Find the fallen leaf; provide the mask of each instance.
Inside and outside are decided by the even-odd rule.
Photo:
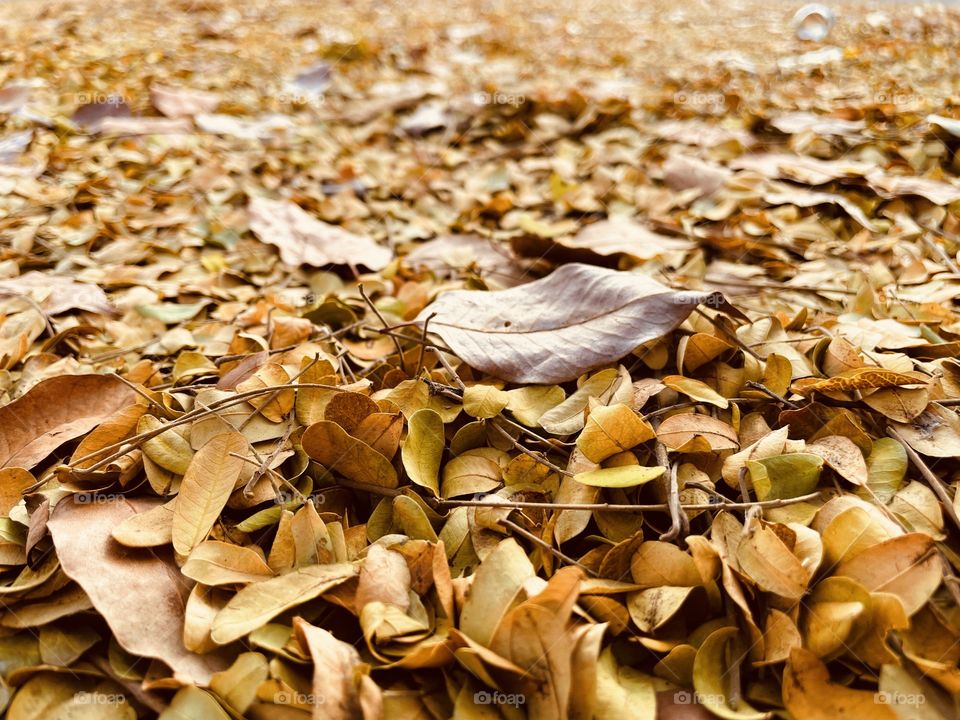
[[[513,382],[550,384],[570,380],[593,368],[615,361],[643,343],[662,336],[678,325],[700,303],[712,301],[713,295],[688,291],[674,291],[640,274],[613,271],[580,264],[564,265],[547,277],[515,288],[493,292],[454,291],[443,294],[416,319],[422,324],[430,316],[429,330],[437,334],[472,367]]]
[[[326,467],[343,475],[352,481],[390,488],[396,488],[399,482],[396,473],[389,460],[365,443],[349,435],[336,423],[324,420],[309,426],[304,433],[301,442],[306,453]]]
[[[40,382],[15,401],[0,408],[0,467],[20,467],[30,470],[63,443],[82,435],[134,400],[136,392],[116,378],[108,375],[55,376]]]
[[[173,546],[176,552],[182,555],[189,555],[208,535],[224,507],[240,476],[244,463],[242,457],[248,446],[246,438],[240,433],[230,432],[214,436],[196,453],[186,470],[174,508],[171,533]]]
[[[352,233],[341,227],[319,221],[291,202],[256,197],[251,199],[248,209],[251,229],[261,240],[279,247],[282,262],[292,266],[309,265],[320,267],[328,265],[362,265],[378,271],[390,262],[392,253],[369,238]]]
[[[435,497],[439,494],[439,474],[445,443],[443,422],[439,415],[431,409],[425,408],[414,413],[409,420],[408,434],[401,451],[402,462],[408,476],[413,483],[431,490]]]
[[[48,525],[64,572],[82,586],[96,609],[106,620],[118,642],[131,654],[161,659],[186,683],[207,684],[212,673],[226,666],[217,656],[201,656],[187,651],[181,644],[187,588],[177,580],[179,573],[172,561],[161,559],[150,551],[125,549],[111,538],[111,532],[116,525],[136,512],[135,506],[121,498],[94,504],[79,504],[68,499],[58,503],[49,520]]]
[[[219,645],[224,645],[240,638],[262,626],[284,611],[313,599],[331,590],[340,584],[357,575],[357,567],[351,563],[338,563],[327,565],[314,565],[298,569],[284,575],[248,585],[239,591],[214,618],[211,634],[213,641]]]

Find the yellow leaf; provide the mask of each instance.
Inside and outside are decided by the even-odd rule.
[[[697,401],[711,404],[724,409],[729,408],[729,401],[704,382],[696,379],[677,375],[672,375],[662,378],[661,382],[669,388],[688,396]]]
[[[763,720],[772,714],[756,710],[741,698],[736,709],[729,706],[729,670],[732,658],[727,657],[727,646],[731,639],[739,634],[736,627],[722,627],[709,635],[703,642],[697,652],[693,670],[693,681],[698,701],[714,714],[726,720]]]
[[[783,702],[792,717],[805,720],[834,720],[838,718],[869,718],[873,720],[898,720],[891,706],[877,702],[876,692],[865,690],[856,690],[832,683],[826,666],[811,651],[801,648],[793,648],[784,672],[783,683]]]
[[[607,406],[599,405],[592,408],[584,428],[577,440],[577,446],[586,458],[597,463],[655,437],[654,430],[623,402]]]
[[[0,515],[7,516],[10,511],[21,499],[24,491],[36,483],[34,476],[27,470],[18,467],[0,468]]]
[[[611,397],[622,383],[622,377],[617,369],[610,368],[596,373],[584,381],[573,394],[565,400],[542,415],[539,420],[539,425],[552,434],[567,435],[581,430],[585,423],[584,412],[591,398],[597,398],[603,402]]]
[[[159,716],[158,720],[230,720],[230,716],[215,699],[211,694],[194,686],[188,686],[180,689],[166,708]]]
[[[218,518],[235,486],[245,462],[234,454],[246,453],[248,445],[246,438],[238,432],[229,432],[215,436],[198,451],[186,470],[174,508],[172,527],[172,540],[175,551],[182,555],[187,555],[206,538]]]
[[[257,688],[261,682],[267,679],[269,671],[266,657],[260,653],[252,652],[240,653],[229,669],[214,674],[211,678],[210,689],[215,693],[233,710],[239,714],[245,714],[255,699]]]
[[[800,560],[784,543],[778,535],[768,524],[758,524],[752,527],[748,535],[737,547],[737,559],[744,574],[754,581],[761,590],[772,593],[791,600],[799,600],[806,590],[811,575],[803,566]]]
[[[808,445],[806,450],[819,456],[835,471],[842,477],[855,485],[865,485],[868,481],[868,468],[862,452],[853,441],[841,435],[823,437]]]
[[[510,399],[507,393],[501,389],[491,385],[478,384],[467,387],[463,392],[463,410],[470,416],[483,419],[495,417],[507,407]]]
[[[142,446],[144,454],[161,467],[178,475],[184,475],[194,456],[194,452],[184,434],[186,432],[181,425],[162,432],[144,442]],[[159,430],[164,424],[156,417],[152,415],[143,415],[139,420],[137,427],[137,434]]]
[[[315,565],[294,570],[286,574],[249,585],[239,591],[215,617],[211,632],[211,639],[219,645],[227,644],[244,636],[265,624],[284,611],[316,598],[357,574],[357,567],[351,563],[338,563],[327,565]]]
[[[767,458],[757,461],[747,461],[746,466],[754,489],[759,500],[791,498],[807,494],[814,490],[819,479],[823,462],[821,457],[808,453],[794,453]]]
[[[403,443],[401,454],[403,465],[410,480],[415,484],[429,489],[436,498],[439,492],[439,471],[445,444],[443,421],[439,414],[430,409],[424,408],[414,413],[410,418],[407,438]]]
[[[876,591],[894,594],[900,599],[908,615],[912,615],[923,607],[939,586],[943,578],[939,558],[934,550],[934,540],[928,536],[920,533],[911,533],[891,539],[867,549],[841,563],[834,571],[834,575],[850,577],[872,592]]]
[[[565,391],[559,386],[554,385],[550,386],[529,386],[507,391],[508,400],[507,407],[517,421],[529,427],[536,426],[543,415],[548,411],[563,402],[565,398]]]
[[[574,479],[583,484],[596,487],[617,488],[627,488],[642,485],[663,475],[666,469],[662,466],[646,467],[633,465],[613,468],[606,468],[575,474]]]
[[[174,514],[174,508],[178,499],[174,499],[166,503],[138,513],[127,518],[114,527],[111,534],[117,542],[128,547],[154,547],[169,544],[172,540],[172,526]]]
[[[250,548],[218,541],[206,541],[199,544],[191,553],[181,568],[181,572],[187,577],[209,586],[228,584],[243,584],[262,580],[275,575],[261,555]]]

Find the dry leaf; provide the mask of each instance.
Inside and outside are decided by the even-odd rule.
[[[48,523],[64,572],[81,585],[97,610],[106,620],[118,642],[131,654],[163,660],[184,682],[205,685],[213,672],[226,667],[218,657],[197,655],[186,650],[181,643],[187,588],[177,581],[178,572],[171,561],[165,561],[149,551],[125,549],[111,538],[111,531],[119,523],[136,512],[135,507],[122,498],[94,504],[79,504],[66,499],[57,505]]]
[[[362,265],[378,271],[391,261],[391,252],[367,237],[354,234],[340,227],[319,221],[291,202],[270,200],[265,198],[252,198],[248,207],[251,229],[262,241],[278,246],[282,261],[289,265],[298,266],[305,264],[320,267],[328,265]]]
[[[86,433],[117,411],[132,402],[136,396],[134,391],[117,379],[108,375],[55,376],[39,383],[18,399],[0,408],[0,467],[19,467],[31,469],[63,443]]]
[[[212,438],[198,451],[191,461],[183,478],[174,508],[172,527],[172,541],[175,551],[182,555],[188,555],[206,538],[217,520],[238,480],[244,464],[242,457],[246,452],[248,444],[246,439],[241,433],[223,433]]]
[[[512,289],[488,293],[456,291],[443,294],[417,318],[421,323],[430,315],[429,329],[441,336],[458,355],[475,368],[513,382],[549,384],[573,379],[588,370],[617,360],[641,344],[660,337],[674,328],[700,303],[710,300],[711,295],[687,291],[674,291],[642,275],[607,270],[580,264],[564,265],[548,277]]]

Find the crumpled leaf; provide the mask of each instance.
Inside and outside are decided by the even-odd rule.
[[[370,238],[352,233],[339,226],[328,224],[314,218],[294,203],[256,197],[251,199],[248,209],[251,229],[262,241],[278,246],[282,261],[295,267],[304,264],[319,267],[330,265],[362,265],[377,271],[390,263],[392,253]]]

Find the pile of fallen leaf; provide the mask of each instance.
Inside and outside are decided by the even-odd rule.
[[[796,40],[787,21],[794,8],[748,2],[720,12],[707,2],[411,3],[124,1],[0,5],[0,706],[10,720],[278,718],[667,719],[847,718],[949,720],[960,712],[960,318],[960,117],[955,43],[960,15],[940,8],[838,6],[838,24],[821,44]]]

